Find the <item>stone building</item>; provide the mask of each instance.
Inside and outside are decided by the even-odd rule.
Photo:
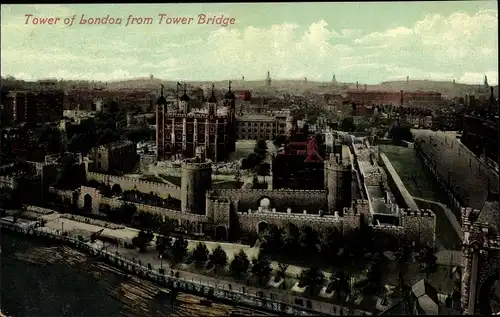
[[[131,141],[119,141],[99,146],[91,149],[89,156],[91,162],[89,169],[92,171],[103,173],[126,173],[132,171],[138,162],[137,147],[136,143]]]
[[[175,97],[173,101],[163,97],[163,86],[157,102],[156,117],[156,135],[158,160],[163,160],[174,157],[189,158],[195,157],[197,147],[202,147],[205,151],[204,156],[214,161],[223,161],[227,159],[229,154],[235,150],[235,126],[236,122],[235,115],[235,97],[229,83],[229,89],[224,97],[223,105],[219,106],[215,96],[214,85],[212,85],[212,93],[206,104],[206,109],[201,109],[197,111],[192,111],[189,106],[189,97],[186,93],[186,87],[184,87],[184,94],[179,98]]]
[[[324,155],[318,147],[317,136],[313,136],[309,140],[301,142],[290,142],[284,147],[282,151],[275,156],[272,161],[272,189],[278,189],[284,188],[293,189],[323,189],[325,173],[324,172]]]
[[[237,127],[237,138],[241,140],[274,140],[279,135],[285,135],[290,131],[292,118],[290,114],[273,114],[269,115],[263,114],[252,114],[250,115],[242,115],[236,117]]]
[[[435,242],[435,223],[436,219],[431,211],[400,209],[389,202],[385,204],[388,210],[394,211],[399,220],[391,224],[386,224],[381,221],[374,221],[374,211],[372,207],[377,198],[368,196],[366,182],[377,177],[367,175],[360,177],[356,161],[363,154],[358,151],[357,155],[352,154],[348,145],[343,145],[339,153],[334,153],[324,160],[324,187],[316,190],[270,189],[211,189],[211,164],[204,156],[205,150],[199,149],[194,158],[184,160],[181,166],[181,185],[151,182],[129,177],[117,176],[88,172],[86,178],[106,183],[114,190],[136,190],[155,193],[162,198],[171,197],[181,201],[180,211],[156,206],[134,203],[138,210],[151,213],[177,221],[179,226],[189,232],[212,235],[221,240],[240,237],[244,233],[261,233],[274,225],[283,228],[292,224],[298,228],[307,225],[321,231],[327,228],[334,227],[345,233],[358,228],[365,224],[371,227],[374,231],[387,233],[396,239],[407,238],[411,241],[433,246]],[[98,213],[103,203],[117,208],[123,204],[123,200],[103,197],[98,189],[83,186],[75,192],[78,207]],[[61,193],[61,195],[72,197],[72,193]]]
[[[485,315],[497,314],[500,311],[492,311],[492,307],[497,306],[494,302],[494,298],[490,294],[499,292],[498,286],[500,267],[500,225],[498,195],[490,195],[481,210],[477,210],[470,208],[462,208],[462,229],[464,233],[463,244],[463,255],[465,259],[465,264],[461,287],[462,297],[462,308],[463,314],[474,315],[478,314]]]
[[[60,90],[38,90],[36,91],[18,91],[2,92],[2,103],[3,107],[2,118],[2,124],[8,125],[17,124],[24,122],[36,123],[40,123],[60,120],[63,116],[63,108],[65,93]]]

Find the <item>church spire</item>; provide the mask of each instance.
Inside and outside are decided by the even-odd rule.
[[[159,85],[161,86],[161,97],[165,96],[163,95],[164,85],[163,84]]]
[[[484,85],[485,87],[489,87],[487,77],[488,76],[484,75]]]

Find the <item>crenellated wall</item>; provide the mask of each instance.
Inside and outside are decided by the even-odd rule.
[[[258,232],[259,225],[261,222],[265,222],[269,225],[274,225],[280,228],[285,228],[289,222],[299,227],[309,226],[320,232],[333,227],[338,229],[345,233],[360,227],[360,215],[346,212],[346,214],[342,217],[331,215],[326,215],[322,216],[315,214],[297,214],[268,211],[252,211],[250,212],[241,212],[235,213],[241,229],[246,232]]]
[[[138,203],[130,202],[114,198],[103,197],[98,190],[90,187],[82,186],[78,191],[78,207],[83,209],[85,201],[85,196],[90,195],[92,199],[92,213],[99,213],[100,204],[107,204],[113,207],[119,207],[126,203],[135,205],[138,211],[141,211],[159,215],[171,219],[194,222],[204,223],[208,222],[208,218],[204,215],[198,215],[164,208],[150,205],[146,205]]]
[[[171,184],[146,181],[130,177],[117,176],[105,174],[91,172],[87,172],[87,180],[94,180],[100,182],[108,183],[112,186],[115,184],[119,184],[122,190],[137,190],[146,193],[153,192],[159,195],[160,197],[165,198],[168,196],[180,200],[181,198],[181,188],[177,186]]]
[[[316,212],[320,209],[325,210],[326,204],[326,191],[322,190],[280,190],[258,189],[217,189],[213,190],[207,191],[207,197],[212,200],[217,200],[229,202],[234,202],[238,201],[237,211],[246,211],[249,209],[256,209],[259,205],[261,199],[268,198],[271,203],[270,208],[285,209],[289,207],[295,212],[301,212],[305,209],[309,210],[313,212],[312,208],[317,209]]]
[[[432,246],[434,247],[436,242],[436,218],[434,213],[430,209],[422,210],[400,209],[400,212],[402,220],[402,224],[404,228],[404,233],[407,239],[418,242],[422,244]]]

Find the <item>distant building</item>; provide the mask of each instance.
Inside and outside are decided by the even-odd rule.
[[[275,136],[287,134],[291,128],[290,121],[292,120],[290,114],[285,113],[283,114],[268,115],[262,114],[257,114],[237,116],[236,118],[237,126],[237,138],[241,140],[273,140],[277,137]]]
[[[398,92],[376,91],[369,91],[371,90],[364,91],[354,90],[347,92],[347,99],[352,102],[358,105],[378,105],[382,104],[387,105],[396,105],[420,107],[434,105],[434,106],[442,104],[442,97],[440,92],[430,92],[418,91],[410,92],[404,91]]]
[[[283,151],[279,153],[273,158],[272,163],[273,178],[272,183],[273,189],[282,189],[313,190],[320,190],[324,188],[324,157],[325,153],[321,153],[316,137],[315,136],[304,142],[290,142],[284,147]]]
[[[164,160],[170,158],[190,158],[195,157],[197,148],[202,148],[205,157],[214,161],[223,161],[227,159],[229,154],[235,150],[236,133],[235,106],[235,96],[229,84],[229,90],[224,97],[222,105],[218,105],[213,84],[211,94],[204,108],[195,110],[190,107],[190,99],[186,92],[186,87],[184,87],[184,93],[181,97],[165,98],[163,94],[163,86],[157,102],[156,115],[156,135],[158,160]]]
[[[93,148],[91,149],[89,157],[92,161],[88,169],[95,172],[110,174],[117,173],[126,173],[132,171],[136,165],[138,160],[137,150],[137,146],[135,142],[127,141],[119,141],[117,142],[111,143]]]

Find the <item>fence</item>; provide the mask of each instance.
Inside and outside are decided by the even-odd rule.
[[[99,249],[83,241],[71,236],[64,236],[50,228],[40,227],[40,222],[36,222],[22,227],[14,223],[0,222],[2,228],[16,232],[34,236],[45,237],[57,241],[68,244],[78,249],[95,256],[101,256],[110,261],[116,266],[130,273],[136,274],[142,277],[163,285],[169,288],[175,288],[184,291],[188,293],[193,292],[201,296],[212,297],[224,300],[228,300],[242,304],[292,315],[309,316],[318,315],[319,312],[275,300],[271,294],[271,298],[265,298],[262,293],[254,295],[242,289],[225,288],[224,284],[212,283],[205,281],[173,276],[173,275],[162,274],[132,260],[126,258],[117,253],[113,253]]]

